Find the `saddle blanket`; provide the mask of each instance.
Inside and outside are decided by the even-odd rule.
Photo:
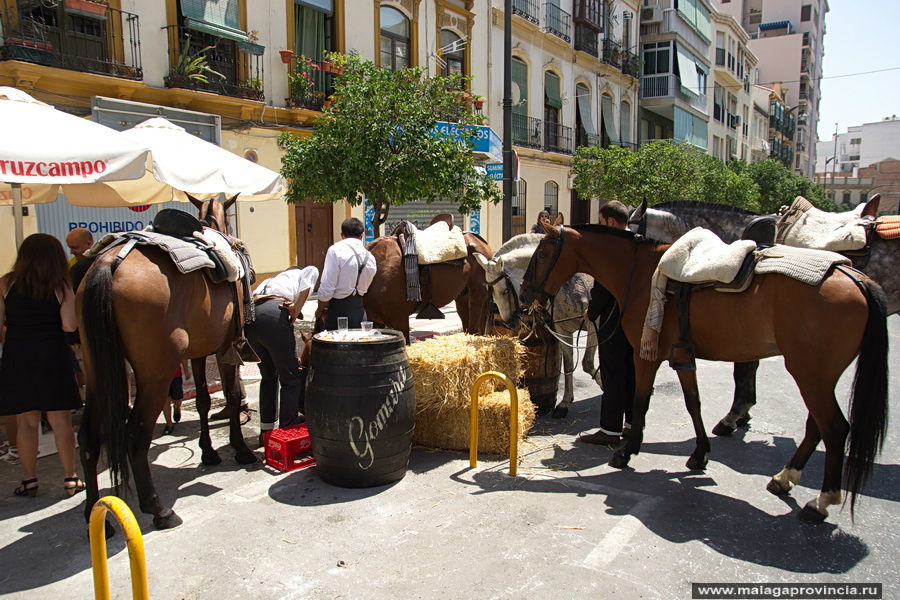
[[[227,281],[233,282],[243,277],[244,273],[243,265],[226,238],[220,233],[210,229],[193,233],[198,239],[197,243],[147,230],[107,234],[97,242],[86,254],[90,256],[97,256],[108,247],[121,244],[133,238],[137,244],[156,246],[166,251],[179,271],[184,274],[203,269],[215,269],[216,264],[198,244],[212,248],[224,267]]]
[[[423,230],[416,230],[414,236],[416,250],[418,254],[418,264],[423,265],[434,264],[467,257],[467,250],[465,240],[459,227],[455,226],[451,229],[446,222],[439,221]]]
[[[841,213],[830,213],[816,208],[805,198],[798,196],[777,222],[776,242],[790,246],[838,252],[863,249],[866,245],[866,225],[870,220],[860,216],[865,205],[862,203],[853,211]]]
[[[757,264],[754,271],[756,275],[775,273],[781,274],[811,285],[819,285],[835,265],[851,265],[851,260],[844,256],[835,252],[778,245],[757,251],[761,259]]]

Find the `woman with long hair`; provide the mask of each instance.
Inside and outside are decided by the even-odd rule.
[[[75,438],[70,412],[82,405],[73,367],[74,358],[63,334],[77,328],[74,298],[64,251],[60,242],[49,234],[32,234],[23,241],[12,271],[0,278],[0,324],[5,320],[7,328],[0,365],[0,415],[16,415],[18,429],[17,436],[23,483],[13,491],[16,496],[35,496],[39,488],[36,473],[38,449],[38,432],[42,411],[46,411],[49,424],[52,428],[64,474],[63,488],[71,496],[84,489],[84,484],[75,472]]]

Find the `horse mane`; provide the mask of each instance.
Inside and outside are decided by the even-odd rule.
[[[515,236],[506,241],[496,252],[495,256],[509,252],[530,245],[536,245],[541,238],[543,238],[543,234],[524,233]]]
[[[614,236],[632,240],[639,244],[656,245],[662,245],[667,243],[645,237],[638,236],[633,232],[627,229],[623,229],[599,224],[580,224],[569,227],[572,229],[579,232],[608,234]]]
[[[725,204],[696,201],[673,200],[675,201],[667,201],[650,206],[649,208],[662,209],[672,212],[667,209],[697,209],[706,212],[713,212],[737,214],[747,216],[758,216],[761,214],[741,208]]]

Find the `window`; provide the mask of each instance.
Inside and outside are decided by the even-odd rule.
[[[544,77],[544,117],[545,139],[545,147],[556,150],[559,146],[560,120],[560,112],[562,105],[560,90],[560,79],[554,72],[546,71]]]
[[[333,0],[295,0],[294,11],[294,50],[297,57],[303,56],[318,62],[324,60],[326,52],[334,51],[334,19]],[[330,90],[332,76],[323,70],[313,70],[312,74],[311,91],[326,93]]]
[[[801,22],[810,21],[811,13],[811,5],[803,5],[801,8],[801,14],[800,18]]]
[[[511,234],[515,235],[526,233],[525,209],[527,196],[527,183],[524,179],[520,179],[514,189],[514,194],[511,200],[512,213]]]
[[[410,22],[400,11],[392,7],[382,6],[380,10],[380,41],[381,67],[396,71],[409,67],[410,37]]]
[[[442,52],[439,62],[443,61],[441,68],[441,75],[446,77],[452,75],[465,75],[464,63],[465,55],[465,51],[462,39],[452,31],[444,29],[440,34],[440,45]]]
[[[621,142],[623,146],[629,145],[631,141],[631,108],[628,102],[622,101],[620,109],[620,122]]]
[[[644,66],[643,75],[667,74],[671,72],[671,41],[644,44]]]
[[[716,34],[716,43],[715,60],[715,64],[719,66],[725,66],[725,36],[724,32],[718,31]]]
[[[724,114],[725,112],[725,95],[724,88],[717,83],[714,82],[714,110],[713,117],[715,121],[724,122],[725,118]]]
[[[554,181],[548,181],[545,183],[544,196],[544,204],[543,208],[548,211],[551,215],[558,215],[558,184]]]
[[[851,200],[851,192],[845,191],[844,193],[843,191],[843,196],[842,203],[847,204],[849,204]]]
[[[850,144],[853,145],[857,145],[861,144],[861,138],[851,138],[850,140]]]
[[[511,63],[512,97],[513,105],[512,109],[514,114],[526,116],[528,112],[527,108],[528,88],[528,68],[525,62],[518,58],[512,56]]]
[[[592,120],[592,99],[590,89],[585,85],[580,83],[575,86],[576,104],[576,146],[581,146],[596,144],[596,131],[594,128]]]

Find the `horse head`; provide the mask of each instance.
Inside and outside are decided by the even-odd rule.
[[[298,361],[301,368],[309,366],[312,344],[311,345],[312,334],[307,334],[300,329],[299,334],[303,342],[303,347],[300,352]]]
[[[540,241],[532,256],[522,282],[521,297],[523,303],[526,307],[531,305],[543,294],[552,298],[564,283],[577,273],[574,257],[565,247],[565,241],[576,233],[572,230],[561,225],[557,228],[545,219],[542,224],[546,234]]]
[[[198,210],[198,219],[202,221],[210,227],[224,234],[228,234],[228,217],[227,212],[235,202],[240,194],[235,194],[232,198],[227,200],[223,203],[219,202],[217,198],[212,198],[208,200],[200,200],[186,193],[189,200]]]
[[[491,291],[492,298],[499,311],[501,319],[508,327],[517,318],[520,306],[518,298],[518,293],[509,275],[504,269],[503,256],[498,256],[493,259],[489,259],[477,252],[473,254],[479,265],[484,269],[486,277],[486,283]]]

